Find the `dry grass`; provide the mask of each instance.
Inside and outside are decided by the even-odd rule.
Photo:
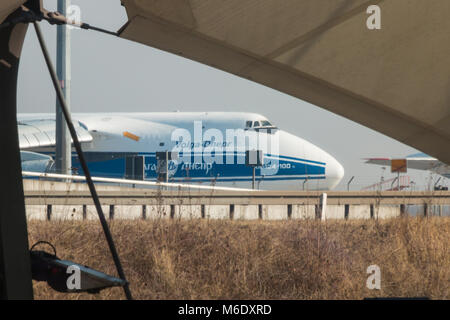
[[[113,221],[111,227],[134,297],[138,299],[361,299],[365,297],[409,297],[426,296],[435,299],[450,299],[450,218],[405,218],[381,222],[373,221],[341,221],[323,223],[314,221],[256,222],[210,221],[201,220],[187,221]],[[56,245],[60,257],[88,265],[110,274],[116,274],[99,222],[35,222],[29,222],[30,245],[39,240],[47,240]],[[45,283],[34,283],[35,297],[41,299],[123,299],[122,289],[108,289],[97,295],[79,294],[66,295],[53,292]],[[382,274],[381,290],[366,289],[367,267],[373,264],[380,266]]]

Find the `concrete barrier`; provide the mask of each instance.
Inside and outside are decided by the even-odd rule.
[[[345,205],[329,205],[326,207],[325,216],[326,217],[322,217],[323,220],[334,219],[344,219],[345,217]]]
[[[69,182],[67,183],[63,182],[51,181],[47,181],[35,179],[23,179],[23,185],[24,191],[45,191],[50,193],[54,191],[62,191],[73,192],[90,191],[86,183],[74,182]],[[131,190],[135,190],[135,189],[109,185],[101,184],[96,184],[96,189],[99,191],[116,191]]]
[[[371,206],[369,205],[353,205],[349,207],[349,213],[348,218],[351,219],[370,219],[371,217]]]
[[[52,205],[51,208],[50,220],[83,220],[83,206],[81,205],[72,205],[74,206],[66,205]]]
[[[26,215],[28,220],[47,220],[47,205],[28,205],[30,206],[26,206]]]
[[[291,219],[315,219],[316,217],[316,206],[314,205],[292,205],[292,212]]]
[[[171,215],[171,205],[146,205],[146,218],[149,219],[170,219]]]
[[[259,205],[262,210],[262,214],[261,218],[264,220],[284,220],[288,219],[288,205]]]
[[[174,218],[189,219],[198,219],[202,218],[202,212],[201,205],[179,205],[181,206],[176,206],[178,207],[178,211],[175,216]]]
[[[122,220],[127,219],[131,220],[142,219],[143,215],[143,209],[142,205],[127,206],[123,205],[117,205],[113,206],[113,212],[112,216],[109,217],[115,220]]]
[[[93,205],[85,205],[84,208],[84,218],[88,220],[99,220],[98,214],[95,206]],[[110,206],[106,205],[102,205],[102,210],[104,214],[106,219],[110,218],[109,217],[110,211]]]
[[[205,218],[208,219],[230,219],[230,206],[228,205],[205,205]]]
[[[400,216],[401,210],[399,205],[384,205],[380,206],[368,205],[326,205],[325,218],[315,214],[321,207],[316,205],[219,205],[193,205],[183,204],[181,205],[101,205],[106,219],[221,219],[250,220],[257,220],[316,219],[321,218],[322,220],[339,219],[387,219]],[[27,219],[32,220],[74,220],[98,220],[98,215],[94,205],[26,205]]]
[[[381,219],[385,219],[394,218],[400,216],[401,212],[400,211],[400,206],[396,205],[382,205],[384,206],[379,206],[374,208],[374,214],[375,218]]]
[[[255,220],[259,219],[259,209],[258,205],[235,205],[234,207],[234,211],[232,215],[233,219],[236,220]]]

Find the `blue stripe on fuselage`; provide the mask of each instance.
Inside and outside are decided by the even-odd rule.
[[[245,154],[235,152],[233,157],[234,164],[224,163],[227,160],[226,155],[222,155],[222,164],[220,164],[219,157],[216,158],[216,162],[206,163],[200,156],[196,164],[195,154],[191,154],[190,163],[185,163],[180,160],[177,167],[172,160],[169,163],[169,168],[171,179],[178,180],[192,179],[194,181],[208,181],[212,180],[221,181],[251,181],[252,177],[252,168],[245,165]],[[264,164],[266,168],[256,168],[256,176],[257,180],[283,180],[320,179],[325,179],[325,163],[297,158],[283,156],[265,155]],[[118,158],[105,161],[92,161],[88,163],[92,175],[102,177],[124,178],[125,174],[125,158]],[[155,153],[139,153],[139,155],[145,157],[145,179],[154,181],[157,177],[157,162]],[[77,157],[73,157],[73,167],[77,168],[82,175],[82,172]]]

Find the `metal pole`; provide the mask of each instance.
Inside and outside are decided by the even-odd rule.
[[[252,185],[252,189],[255,189],[255,182],[256,168],[257,167],[253,166],[253,174]]]
[[[435,182],[434,186],[434,190],[436,190],[437,189],[437,185],[441,179],[441,178],[440,176],[436,182]]]
[[[353,175],[352,178],[348,181],[347,186],[347,191],[349,191],[351,182],[353,181],[354,177]]]
[[[398,177],[397,177],[392,181],[391,185],[391,189],[393,192],[394,188],[393,186],[396,181],[397,179],[398,181]],[[382,192],[382,187],[381,190]]]
[[[166,160],[166,183],[168,183],[169,179],[169,153],[170,152],[166,151],[166,158],[165,156]]]
[[[66,25],[57,25],[57,73],[66,103],[68,112],[70,112],[71,90],[71,45],[70,28]],[[55,158],[56,172],[62,174],[71,174],[72,161],[70,132],[65,122],[64,115],[58,98],[57,97],[56,106],[56,139]],[[67,16],[67,9],[70,5],[70,0],[58,0],[58,10],[62,15]]]
[[[98,195],[94,184],[85,158],[72,121],[71,116],[68,110],[65,102],[63,93],[59,84],[57,76],[52,63],[40,28],[38,22],[33,22],[34,26],[50,75],[67,124],[82,168],[85,175],[87,184],[89,188],[94,203],[111,253],[118,273],[120,278],[126,281],[126,279],[116,248],[100,203]],[[132,298],[130,290],[129,290],[128,282],[124,287],[124,291],[127,299],[131,300]]]

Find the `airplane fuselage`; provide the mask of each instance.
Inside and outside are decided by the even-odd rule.
[[[302,139],[275,127],[264,117],[259,114],[226,112],[200,113],[170,112],[172,113],[122,113],[100,114],[74,114],[73,118],[92,135],[92,141],[83,144],[83,149],[87,157],[92,175],[96,176],[120,178],[130,177],[130,165],[142,165],[141,178],[145,180],[161,179],[161,171],[169,170],[167,181],[250,188],[254,178],[258,189],[328,190],[335,187],[343,177],[343,168],[332,156],[314,145]],[[263,164],[254,168],[246,163],[246,150],[261,150],[264,155]],[[178,156],[162,167],[162,162],[156,159],[159,152],[173,152]],[[48,119],[51,115],[20,115],[19,120],[24,121],[40,118]],[[31,148],[30,151],[53,155],[54,147]],[[82,173],[77,158],[73,156],[73,167]]]

